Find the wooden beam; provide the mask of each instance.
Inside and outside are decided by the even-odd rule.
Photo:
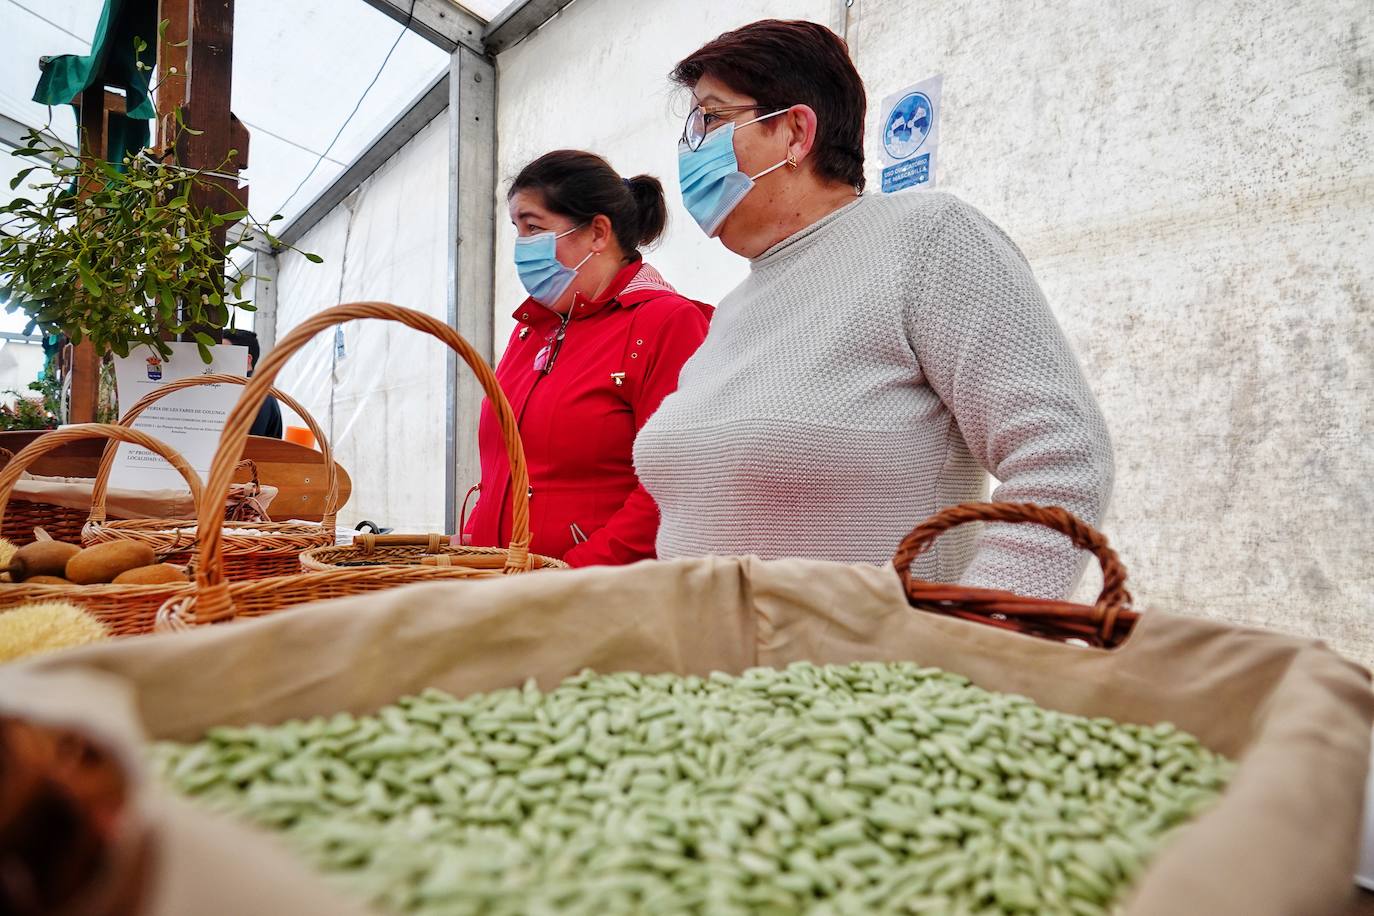
[[[191,0],[159,0],[159,21],[167,20],[168,26],[159,39],[156,51],[156,80],[155,105],[158,115],[153,141],[155,148],[166,151],[176,136],[174,111],[187,105],[188,72],[188,56],[191,25]]]
[[[95,422],[98,402],[100,355],[89,340],[84,340],[74,347],[69,370],[71,381],[67,422],[74,423]],[[80,149],[83,156],[102,160],[107,155],[105,93],[104,86],[98,83],[83,92],[80,106],[79,133]],[[77,191],[80,198],[86,198],[93,190],[92,183],[100,180],[94,177]]]
[[[183,166],[195,169],[207,169],[230,174],[235,172],[241,149],[231,158],[228,153],[236,149],[235,140],[244,141],[248,132],[240,125],[236,128],[231,112],[234,0],[161,0],[164,9],[179,17],[185,12],[189,13],[184,73],[183,119],[196,133],[186,132],[177,138],[177,160]],[[247,195],[233,178],[204,176],[191,193],[192,207],[223,213],[246,207]],[[212,232],[212,243],[222,251],[227,240],[228,225]],[[227,306],[208,316],[213,323],[227,324]],[[171,39],[172,29],[170,24],[166,38]]]
[[[106,113],[118,113],[122,114],[127,112],[127,99],[124,95],[105,89],[103,96],[103,106]],[[85,105],[85,97],[89,91],[85,91],[71,100],[71,104],[80,109]]]

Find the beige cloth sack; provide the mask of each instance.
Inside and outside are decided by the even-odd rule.
[[[418,586],[321,603],[248,622],[102,644],[0,671],[0,709],[57,715],[104,730],[133,760],[142,737],[194,739],[215,723],[266,723],[345,710],[361,714],[431,685],[460,694],[518,685],[532,675],[546,688],[583,668],[705,674],[808,659],[820,663],[907,659],[960,672],[985,688],[1021,693],[1055,710],[1136,722],[1173,721],[1241,764],[1219,805],[1179,833],[1143,876],[1125,905],[1131,915],[1314,916],[1337,911],[1350,893],[1374,708],[1367,672],[1314,642],[1158,612],[1145,614],[1125,644],[1112,652],[1056,643],[911,609],[893,569],[809,561],[707,558]],[[170,802],[161,790],[148,785],[144,816],[163,848],[176,845],[177,857],[155,861],[159,887],[176,887],[179,913],[228,911],[222,894],[249,893],[234,880],[273,856],[275,839]],[[240,912],[338,913],[339,905],[310,900],[324,879],[282,882],[265,873],[256,879],[261,902]],[[164,900],[146,911],[160,916],[177,912]]]

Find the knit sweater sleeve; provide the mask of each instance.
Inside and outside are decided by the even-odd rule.
[[[1113,480],[1112,450],[1105,420],[1072,351],[1024,257],[1006,235],[974,208],[952,198],[913,257],[918,276],[906,306],[907,334],[925,378],[950,411],[970,454],[1000,482],[993,492],[992,501],[1028,502],[1066,508],[1091,525],[1101,523]],[[985,524],[977,540],[972,561],[959,579],[969,585],[1005,589],[1029,596],[1063,598],[1071,592],[1087,560],[1064,536],[1031,525]]]

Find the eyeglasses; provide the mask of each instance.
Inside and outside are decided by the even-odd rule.
[[[757,105],[744,105],[715,108],[708,112],[698,104],[689,113],[686,119],[681,140],[693,152],[700,148],[712,126],[722,120],[718,115],[760,110],[765,106]]]

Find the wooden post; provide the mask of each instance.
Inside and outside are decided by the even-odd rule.
[[[152,144],[160,152],[168,150],[176,134],[173,110],[186,106],[189,73],[188,68],[189,44],[191,29],[191,0],[160,0],[158,19],[168,23],[166,31],[160,36],[156,50],[156,89],[154,103],[158,114]]]
[[[101,356],[89,340],[84,340],[74,347],[70,370],[71,382],[67,422],[74,423],[95,422],[98,403],[100,364]],[[106,127],[107,115],[104,84],[97,83],[81,94],[79,119],[80,151],[83,156],[101,158],[107,156],[106,139]],[[78,196],[83,199],[90,194],[92,187],[88,184],[78,190]]]
[[[174,109],[181,107],[185,122],[199,133],[185,135],[176,140],[177,163],[190,168],[209,169],[232,175],[247,164],[248,133],[230,113],[234,0],[160,0],[159,19],[170,22],[158,48],[158,70],[161,78],[156,101],[159,112],[157,145],[164,148],[175,139]],[[224,213],[247,208],[247,192],[232,179],[213,177],[192,192],[191,201],[195,207]],[[228,226],[215,230],[213,241],[222,250],[227,240]],[[218,318],[221,325],[227,324],[228,308]],[[234,157],[227,156],[231,150],[237,150]]]

